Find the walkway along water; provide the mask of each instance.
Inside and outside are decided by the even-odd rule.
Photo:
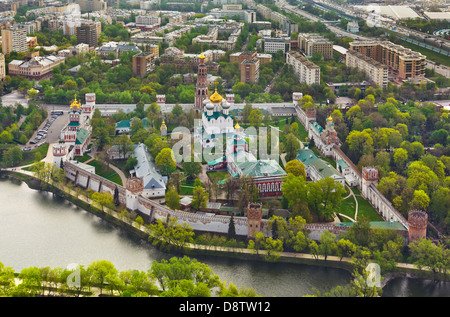
[[[59,195],[64,194],[71,202],[113,224],[119,226],[143,239],[148,240],[149,236],[155,238],[150,228],[135,221],[130,221],[124,218],[117,212],[105,206],[102,211],[100,206],[96,206],[95,202],[83,195],[74,195],[76,190],[72,190],[67,186],[55,186],[48,183],[48,187],[44,189]],[[202,245],[187,243],[181,251],[187,255],[193,254],[221,256],[236,258],[264,261],[265,250],[259,250],[257,254],[254,250],[243,248],[237,248],[213,246]],[[324,266],[344,269],[352,272],[351,258],[345,257],[341,259],[336,256],[327,256],[326,260],[322,255],[316,256],[304,253],[280,252],[277,262],[284,262]],[[16,178],[27,183],[30,188],[37,189],[42,189],[37,186],[33,185],[40,181],[33,176],[31,172],[19,169],[8,173],[11,177]],[[408,274],[415,274],[422,271],[414,265],[405,263],[397,263],[398,270]],[[390,276],[388,276],[383,279],[382,287],[388,282]]]

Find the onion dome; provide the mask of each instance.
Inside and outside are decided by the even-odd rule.
[[[217,104],[221,102],[223,98],[222,97],[221,95],[217,93],[217,89],[216,87],[214,94],[211,95],[210,98],[209,98],[212,103]]]
[[[81,103],[77,101],[76,96],[76,94],[74,98],[74,99],[71,104],[70,107],[71,110],[77,110],[81,107]]]

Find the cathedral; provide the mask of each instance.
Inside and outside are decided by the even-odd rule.
[[[198,111],[202,113],[202,117],[200,125],[196,127],[196,140],[202,144],[202,148],[213,148],[217,142],[219,137],[228,137],[234,133],[233,121],[233,117],[230,112],[230,109],[234,103],[234,95],[227,95],[225,99],[219,94],[216,88],[213,94],[209,93],[207,78],[207,67],[205,63],[205,57],[202,52],[199,57],[199,61],[194,108]]]
[[[87,147],[89,143],[92,129],[90,125],[90,120],[93,114],[95,106],[95,93],[90,93],[86,94],[86,102],[84,105],[75,97],[71,103],[70,108],[68,111],[68,123],[61,131],[59,143],[53,145],[53,153],[55,165],[60,166],[62,161],[69,159],[73,159],[74,156],[81,156],[87,151]]]

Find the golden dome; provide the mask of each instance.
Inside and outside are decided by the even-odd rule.
[[[221,95],[217,93],[217,89],[216,87],[214,94],[211,95],[210,98],[209,98],[212,103],[220,103],[222,100],[223,99]]]
[[[239,123],[236,123],[235,128],[236,130],[240,129],[240,127]]]
[[[81,104],[78,100],[77,102],[76,96],[76,94],[74,98],[74,99],[71,104],[70,107],[71,110],[78,110],[81,106]]]
[[[167,128],[165,124],[164,119],[163,121],[160,128],[162,131],[163,128],[167,130]]]
[[[204,60],[205,58],[204,54],[203,53],[203,45],[201,45],[201,55],[199,56],[200,60]]]

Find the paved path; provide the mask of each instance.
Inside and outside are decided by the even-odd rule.
[[[352,218],[344,214],[340,213],[339,214],[339,215],[352,221],[352,222],[356,222],[358,211],[358,202],[356,197],[351,188],[347,185],[346,186],[349,190],[349,195],[342,199],[345,200],[351,197],[352,195],[355,202],[355,214],[354,218]]]
[[[125,188],[126,184],[127,178],[121,169],[120,169],[114,165],[113,164],[109,164],[109,168],[110,167],[120,176],[122,181],[122,184]]]

